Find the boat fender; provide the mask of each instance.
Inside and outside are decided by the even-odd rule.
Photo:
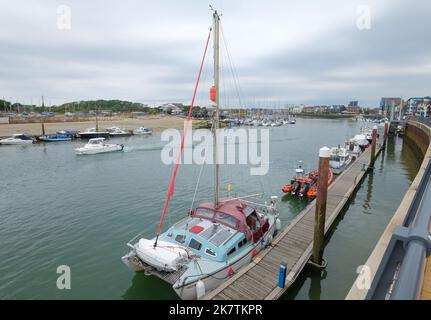
[[[272,236],[272,234],[270,234],[268,238],[267,245],[269,246],[271,243],[273,239]]]
[[[281,221],[278,217],[276,220],[276,230],[279,231],[281,230]]]
[[[205,287],[205,283],[201,280],[198,280],[197,284],[196,285],[196,291],[197,299],[199,300],[205,296],[206,291]]]
[[[257,250],[254,248],[251,253],[253,259],[257,254]]]
[[[228,277],[230,277],[234,274],[234,270],[233,267],[230,267],[228,270]]]

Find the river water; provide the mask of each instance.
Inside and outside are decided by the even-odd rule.
[[[75,156],[74,151],[83,141],[45,144],[41,143],[29,146],[0,146],[0,299],[175,299],[176,295],[169,286],[156,278],[130,272],[120,259],[127,251],[126,242],[141,231],[145,237],[153,237],[159,221],[173,166],[163,164],[161,160],[162,143],[159,132],[150,137],[115,138],[110,141],[125,144],[125,152],[88,156]],[[338,219],[328,240],[325,256],[329,263],[325,274],[318,274],[307,269],[284,297],[288,299],[343,299],[354,281],[356,268],[364,263],[419,168],[420,164],[407,144],[400,137],[392,137],[377,161],[373,174],[366,177],[343,215]],[[291,179],[298,161],[302,159],[305,170],[314,169],[317,165],[319,147],[341,144],[356,133],[365,123],[349,120],[298,119],[297,124],[270,129],[269,170],[265,176],[250,176],[250,165],[222,165],[222,195],[227,195],[227,185],[231,182],[233,196],[264,192],[263,202],[272,195],[280,196],[279,209],[283,225],[296,216],[307,204],[307,200],[282,197],[281,187]],[[189,210],[200,169],[199,165],[182,165],[178,174],[175,191],[166,220],[166,226],[178,220]],[[213,169],[205,165],[195,202],[211,200],[213,195]],[[59,275],[56,271],[59,265],[68,265],[71,271],[71,290],[59,290],[56,285]]]

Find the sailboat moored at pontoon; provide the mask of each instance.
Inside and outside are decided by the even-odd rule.
[[[281,225],[276,208],[277,197],[272,196],[268,204],[259,204],[249,201],[250,197],[243,197],[220,199],[219,194],[220,176],[218,163],[214,163],[215,171],[214,201],[199,204],[183,215],[185,217],[162,233],[163,222],[174,187],[179,161],[176,161],[161,219],[155,237],[151,239],[142,238],[140,234],[128,242],[129,252],[121,259],[133,271],[143,271],[147,274],[152,274],[171,284],[178,296],[183,299],[198,299],[224,282],[242,267],[250,263],[252,259],[261,249],[270,244],[276,232]],[[214,23],[207,40],[204,54],[205,58],[211,33],[214,37],[214,60],[215,66],[214,85],[211,89],[211,98],[215,103],[216,109],[215,113],[214,130],[219,129],[219,42],[220,16],[216,10],[213,14]],[[204,59],[203,58],[195,90],[189,111],[180,149],[179,158],[184,146],[184,138],[189,124]],[[213,131],[214,145],[214,156],[217,160],[217,136]]]

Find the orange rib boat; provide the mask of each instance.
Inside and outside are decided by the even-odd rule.
[[[293,178],[290,184],[283,186],[282,191],[285,193],[289,193],[293,195],[296,195],[301,197],[306,196],[310,198],[313,198],[317,196],[317,188],[318,184],[319,170],[317,169],[313,171],[304,175],[297,175],[294,180]],[[328,176],[328,187],[332,183],[333,179],[333,173],[331,169],[329,169]]]

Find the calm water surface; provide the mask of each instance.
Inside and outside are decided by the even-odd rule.
[[[73,149],[84,143],[80,141],[26,146],[0,146],[0,298],[25,299],[153,299],[177,298],[171,287],[156,278],[130,272],[119,258],[127,252],[126,242],[141,231],[146,238],[154,236],[164,202],[172,168],[160,162],[162,145],[159,133],[149,137],[116,138],[110,141],[125,144],[125,152],[90,156],[76,156]],[[285,297],[291,299],[329,299],[344,298],[354,280],[356,267],[365,261],[418,170],[419,164],[409,147],[399,138],[391,138],[383,154],[379,157],[373,174],[366,177],[347,210],[338,220],[324,253],[329,264],[325,274],[316,274],[307,270]],[[307,170],[317,167],[318,149],[323,146],[336,146],[355,134],[364,123],[346,120],[329,120],[299,119],[296,125],[270,128],[270,154],[269,173],[264,176],[251,176],[249,165],[222,165],[222,193],[227,194],[227,183],[232,183],[233,193],[242,195],[264,191],[265,196],[262,201],[272,195],[280,196],[279,210],[284,224],[296,216],[306,205],[308,201],[282,197],[280,189],[291,177],[299,159]],[[167,225],[181,219],[189,208],[200,168],[196,165],[182,165],[178,174],[175,192],[166,221]],[[210,166],[205,166],[196,201],[212,200],[213,171]],[[70,265],[72,275],[71,290],[58,290],[56,286],[58,265]]]

